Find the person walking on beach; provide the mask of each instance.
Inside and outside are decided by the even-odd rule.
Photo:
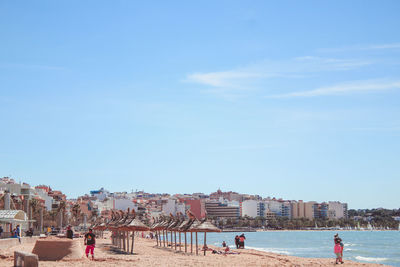
[[[334,244],[339,243],[341,247],[341,258],[343,258],[343,254],[344,244],[342,240],[337,233],[336,235],[335,233],[334,239],[334,243],[336,243]]]
[[[224,240],[222,243],[222,247],[226,247],[226,242]]]
[[[237,234],[235,237],[235,244],[237,249],[239,249],[239,237]]]
[[[19,241],[20,244],[21,242],[21,232],[20,225],[17,225],[15,230],[15,234]]]
[[[89,232],[85,234],[84,239],[84,243],[86,246],[85,254],[86,254],[87,259],[90,251],[92,256],[92,260],[94,260],[94,250],[96,241],[95,240],[95,235],[92,231],[92,229],[89,229]]]
[[[342,265],[343,263],[341,251],[341,248],[340,243],[335,243],[334,248],[334,252],[336,256],[336,262],[334,263],[338,264],[340,262]]]

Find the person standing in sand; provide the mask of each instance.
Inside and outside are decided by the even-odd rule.
[[[85,234],[84,239],[84,243],[86,246],[86,248],[85,253],[87,258],[89,254],[89,252],[90,252],[92,256],[92,260],[94,260],[94,250],[96,241],[95,240],[95,235],[92,231],[92,229],[89,229],[89,232]]]
[[[21,243],[21,232],[20,225],[17,225],[15,230],[16,234],[16,236],[18,239],[19,243]]]
[[[72,231],[71,226],[68,226],[67,229],[66,233],[66,237],[70,239],[73,239],[73,229]]]
[[[239,248],[245,249],[243,248],[245,248],[245,244],[243,243],[245,243],[245,239],[246,239],[244,234],[243,232],[241,236],[240,234],[239,241]]]
[[[239,249],[239,237],[237,234],[235,237],[235,244],[237,249]]]

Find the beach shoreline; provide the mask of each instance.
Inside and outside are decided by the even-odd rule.
[[[137,237],[135,240],[134,253],[130,254],[120,251],[111,245],[110,239],[106,238],[102,239],[98,239],[95,251],[95,261],[93,262],[85,258],[54,261],[40,261],[40,266],[63,266],[70,267],[95,265],[96,266],[104,266],[117,265],[121,267],[130,266],[243,266],[243,264],[254,266],[329,266],[335,263],[334,257],[330,258],[304,258],[288,255],[284,255],[252,249],[232,249],[233,255],[215,254],[208,250],[206,256],[203,255],[203,251],[199,251],[199,256],[184,252],[184,246],[177,250],[165,247],[157,247],[155,240],[148,239]],[[26,243],[3,250],[0,250],[0,266],[12,266],[13,260],[13,250],[31,252],[34,245]],[[344,259],[347,266],[386,266],[380,264],[355,262]],[[210,245],[208,247],[214,250],[222,252],[224,249]],[[83,244],[83,240],[80,238],[74,241]],[[190,245],[187,245],[187,251],[190,252]],[[199,244],[199,248],[203,247]]]

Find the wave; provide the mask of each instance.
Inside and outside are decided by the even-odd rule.
[[[344,243],[345,248],[346,247],[350,247],[348,246],[352,247],[350,246],[356,246],[356,244],[350,243]]]
[[[291,253],[287,251],[276,248],[262,248],[246,246],[246,248],[251,249],[258,250],[260,251],[273,253],[277,254],[290,255]]]
[[[362,261],[375,262],[379,262],[388,260],[388,258],[384,258],[370,257],[356,256],[355,259]]]

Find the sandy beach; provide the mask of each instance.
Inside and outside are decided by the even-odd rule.
[[[110,239],[106,238],[102,239],[98,238],[95,253],[96,260],[92,261],[83,257],[76,259],[64,259],[60,261],[40,261],[40,266],[133,266],[245,266],[329,266],[334,265],[335,261],[333,257],[329,259],[311,258],[301,258],[297,257],[264,252],[250,249],[231,251],[241,253],[234,255],[229,255],[213,254],[209,251],[205,257],[199,252],[198,256],[185,253],[167,248],[160,248],[156,247],[155,241],[141,238],[135,238],[134,255],[126,254],[111,245]],[[0,250],[0,266],[13,266],[13,252],[16,250],[21,251],[32,252],[34,244],[22,244],[4,250]],[[377,264],[372,264],[360,263],[348,261],[344,258],[345,266],[384,266]],[[83,252],[83,239],[77,239],[78,246],[81,246]],[[222,248],[210,247],[222,251]]]

